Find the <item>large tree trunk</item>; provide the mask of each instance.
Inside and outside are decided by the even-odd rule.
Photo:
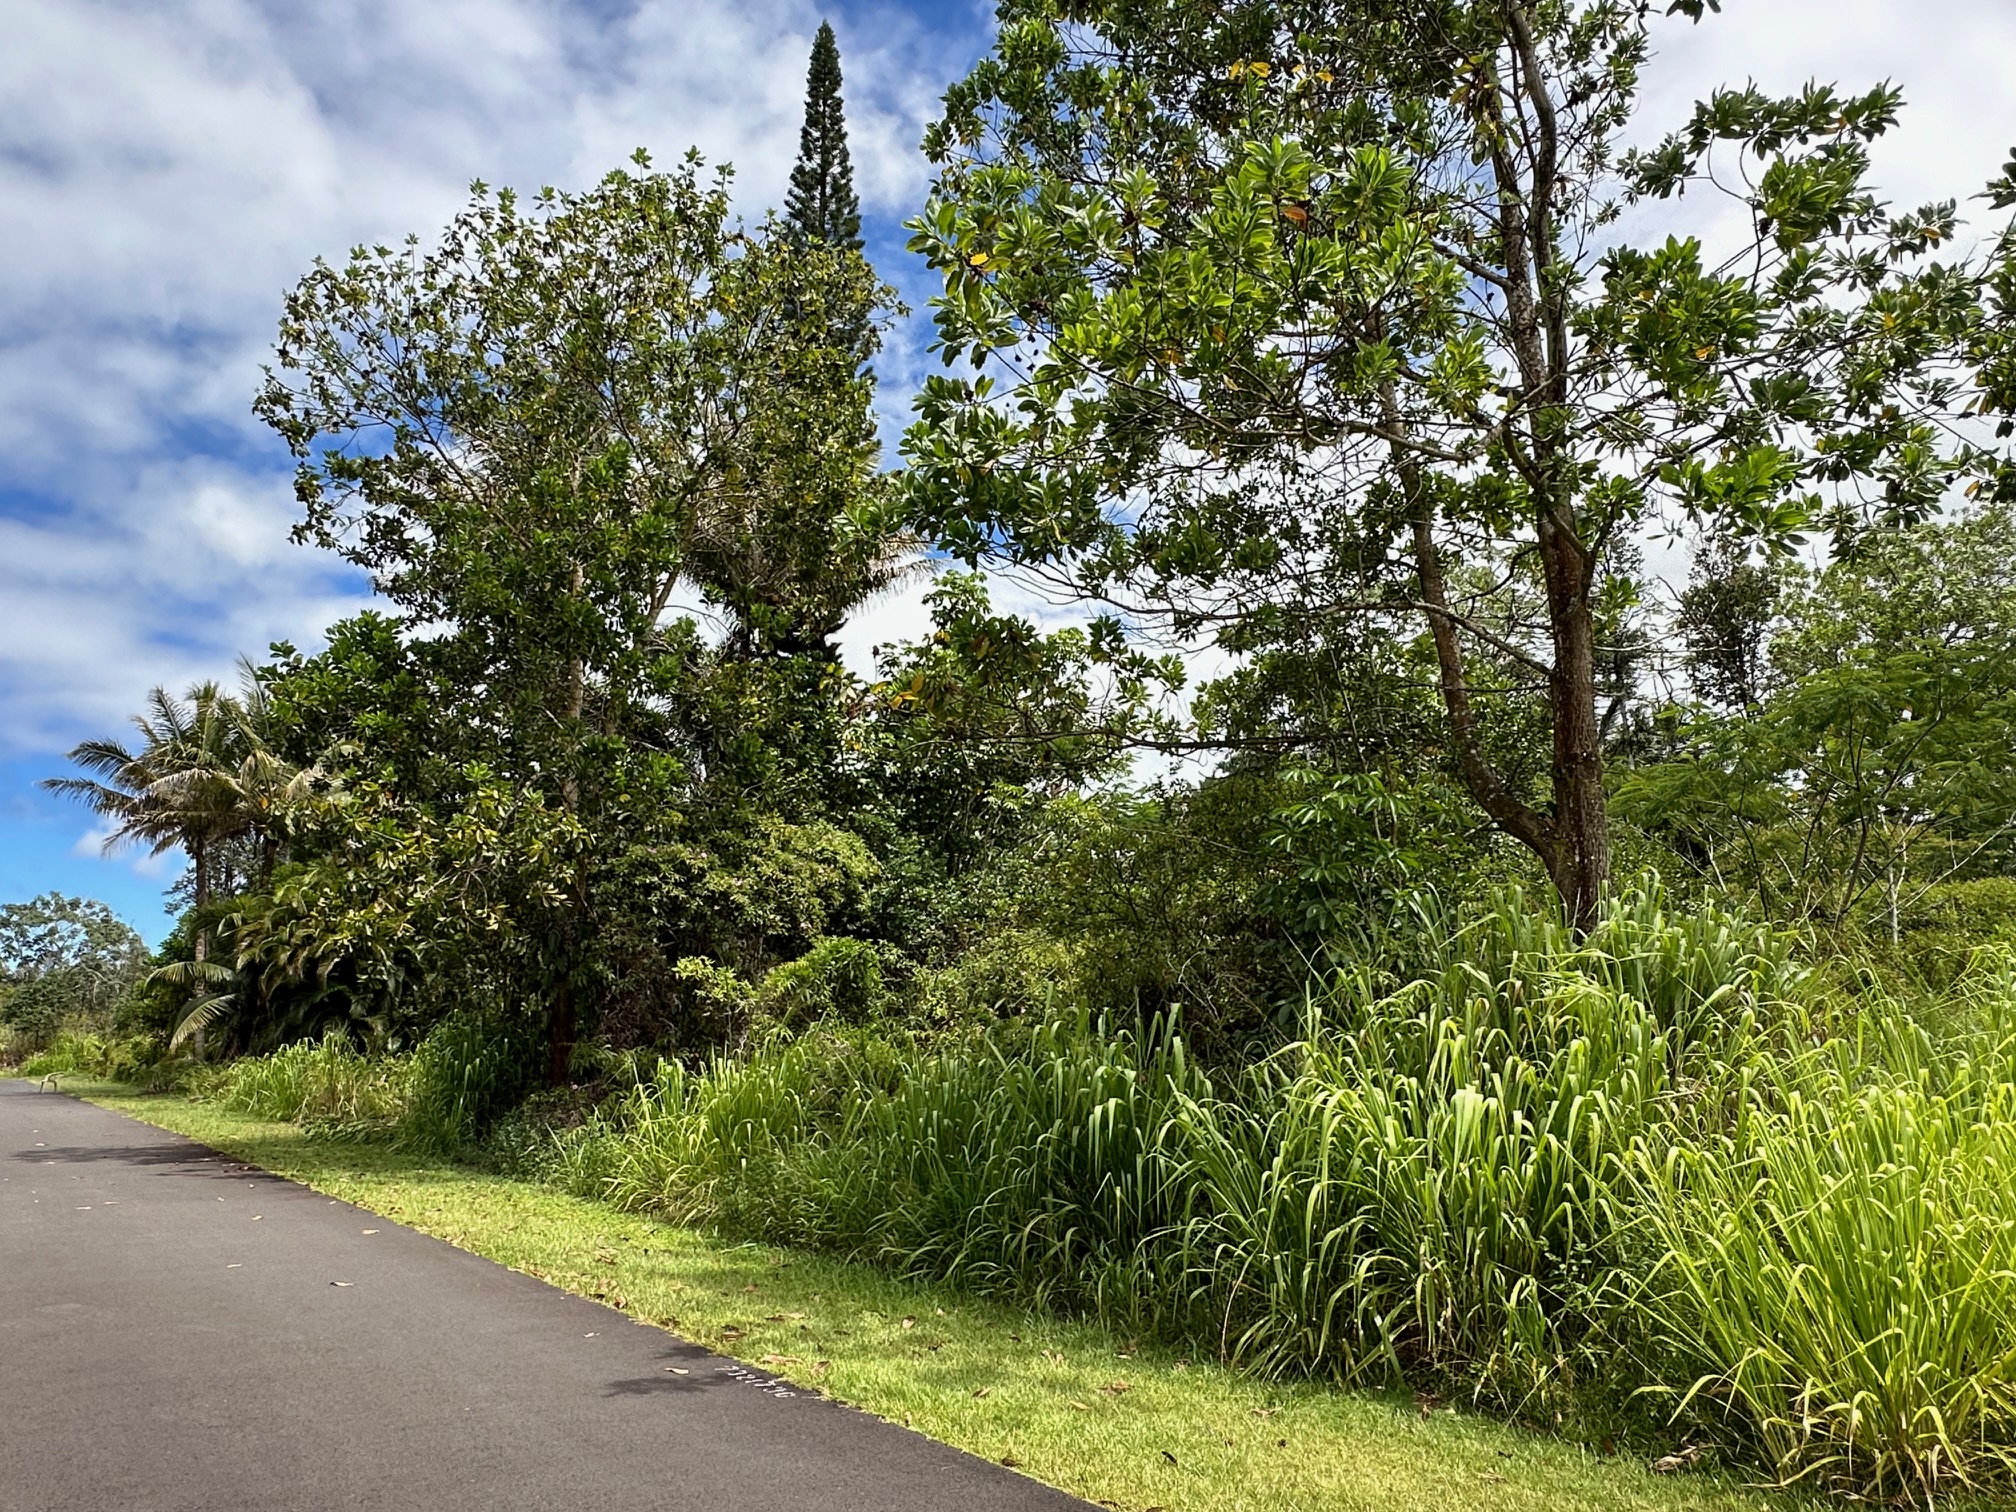
[[[547,1086],[554,1088],[569,1085],[578,1019],[573,991],[576,947],[582,935],[583,890],[578,865],[575,876],[573,916],[563,924],[565,944],[548,1020]],[[561,802],[570,816],[578,818],[581,802],[580,771],[587,668],[579,654],[569,660],[562,697],[563,728],[569,740],[561,780]],[[570,589],[577,597],[584,590],[585,574],[578,561],[571,570]]]
[[[1596,712],[1594,625],[1590,596],[1596,570],[1592,547],[1579,535],[1575,517],[1576,459],[1566,431],[1573,352],[1565,282],[1552,270],[1560,252],[1556,231],[1556,196],[1563,191],[1553,79],[1535,43],[1534,0],[1503,0],[1504,43],[1514,61],[1507,71],[1486,63],[1490,89],[1480,94],[1480,143],[1490,162],[1497,192],[1494,225],[1500,244],[1506,342],[1517,370],[1519,427],[1507,429],[1507,452],[1536,506],[1535,526],[1547,597],[1552,658],[1547,677],[1551,735],[1552,812],[1547,816],[1545,845],[1530,844],[1546,865],[1571,925],[1580,933],[1593,926],[1609,877],[1610,862],[1599,722]]]
[[[1610,855],[1599,718],[1596,711],[1594,623],[1590,600],[1591,574],[1581,545],[1552,522],[1543,522],[1541,534],[1554,663],[1549,688],[1554,831],[1550,873],[1571,925],[1580,933],[1592,927],[1610,876]]]
[[[549,1017],[547,1084],[551,1089],[569,1085],[571,1081],[571,1065],[576,1033],[576,1015],[570,976],[563,974],[560,978]]]
[[[1423,477],[1398,440],[1405,426],[1390,386],[1382,415],[1395,444],[1396,469],[1413,503],[1413,540],[1418,591],[1437,658],[1439,688],[1459,774],[1467,791],[1500,831],[1527,847],[1544,865],[1572,926],[1580,932],[1591,928],[1608,876],[1609,860],[1598,723],[1594,690],[1594,629],[1589,600],[1590,574],[1579,542],[1544,519],[1541,531],[1554,654],[1547,681],[1552,730],[1553,813],[1542,813],[1512,790],[1484,754],[1456,611],[1451,607],[1436,529],[1437,516]]]

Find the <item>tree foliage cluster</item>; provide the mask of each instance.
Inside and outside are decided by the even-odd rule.
[[[1574,916],[1585,919],[1611,874],[1603,684],[1624,640],[1631,541],[1662,515],[1779,548],[1816,529],[1845,551],[1864,535],[1925,519],[1958,487],[2009,491],[2005,454],[1955,426],[2001,402],[2007,240],[1979,258],[1940,256],[1956,232],[1951,202],[1896,214],[1868,184],[1869,145],[1896,122],[1898,93],[1721,91],[1651,150],[1624,150],[1650,48],[1649,6],[1622,0],[1570,5],[1484,0],[1051,5],[1006,3],[997,50],[953,90],[925,145],[940,174],[912,244],[947,280],[936,314],[946,361],[986,360],[991,376],[929,381],[907,447],[913,498],[952,551],[1002,552],[1189,633],[1209,633],[1262,666],[1316,655],[1362,664],[1398,626],[1429,641],[1439,737],[1476,806],[1543,865]],[[1620,211],[1692,192],[1703,231],[1639,248],[1623,236]],[[1539,738],[1538,782],[1494,750],[1491,727],[1522,703]],[[1732,199],[1742,233],[1711,249],[1716,210]]]
[[[1703,697],[1691,708],[1673,711],[1662,749],[1651,750],[1617,785],[1617,808],[1735,893],[1752,898],[1774,917],[1835,924],[1853,921],[1892,943],[1957,888],[1993,892],[2011,873],[2016,814],[2016,510],[1994,503],[1877,537],[1818,570],[1790,566],[1774,572],[1715,553],[1703,554],[1681,606],[1689,662]]]
[[[1616,875],[1649,865],[1782,918],[1904,942],[1917,920],[1977,915],[2010,865],[2009,629],[2016,248],[2007,230],[1964,241],[1956,201],[1899,212],[1870,183],[1870,149],[1900,118],[1896,90],[1720,91],[1658,138],[1638,104],[1660,19],[1636,0],[1006,2],[995,49],[949,91],[925,144],[936,177],[910,242],[944,281],[932,313],[948,372],[922,384],[897,470],[879,452],[873,356],[901,308],[864,257],[831,28],[814,42],[800,154],[783,216],[738,222],[726,170],[638,159],[589,188],[522,195],[481,185],[441,234],[317,264],[289,296],[257,409],[297,460],[298,537],[366,571],[379,597],[309,654],[281,644],[238,692],[157,693],[132,746],[88,742],[64,787],[106,813],[118,838],[189,855],[188,916],[152,980],[178,1032],[264,1046],[337,1024],[411,1044],[454,1006],[542,1025],[554,1082],[586,1038],[690,1053],[819,1016],[983,1017],[1063,996],[1127,1017],[1182,1011],[1207,1045],[1237,1049],[1284,1023],[1313,973],[1403,966],[1440,900],[1541,881],[1582,926]],[[839,636],[880,595],[927,577],[931,632],[850,673]],[[1086,605],[1083,624],[1051,631],[997,607],[983,567],[1004,567]],[[1644,554],[1662,526],[1694,541],[1695,581],[1667,603]],[[1184,648],[1212,650],[1219,672],[1187,691]],[[1142,786],[1141,751],[1198,761]],[[1991,218],[2016,204],[2008,174],[1983,195]]]
[[[148,967],[148,951],[138,934],[101,903],[49,892],[25,903],[0,904],[0,1032],[23,1046],[40,1045],[66,1024],[84,1023],[109,1028],[117,1011],[127,1002]]]

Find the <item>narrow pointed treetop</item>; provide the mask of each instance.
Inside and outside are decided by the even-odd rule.
[[[861,247],[859,203],[853,185],[841,94],[841,70],[836,37],[829,23],[822,22],[814,41],[809,66],[805,116],[798,159],[792,173],[786,203],[786,220],[797,237],[857,252]]]

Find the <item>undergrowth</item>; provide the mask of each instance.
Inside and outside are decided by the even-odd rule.
[[[277,1121],[300,1123],[332,1137],[392,1136],[406,1148],[443,1153],[465,1148],[486,1132],[499,1114],[523,1098],[532,1083],[537,1048],[528,1029],[472,1014],[454,1014],[442,1022],[410,1054],[367,1054],[340,1028],[330,1030],[322,1040],[297,1043],[265,1056],[247,1057],[212,1067],[187,1079],[189,1091],[234,1110]]]
[[[1294,1041],[1251,1066],[1206,1070],[1170,1023],[1124,1033],[1079,1017],[1022,1020],[956,1039],[827,1026],[694,1067],[662,1062],[579,1126],[544,1133],[520,1119],[493,1128],[488,1149],[581,1195],[1065,1312],[1281,1377],[1394,1385],[1604,1437],[1655,1427],[1693,1456],[1706,1448],[1779,1478],[1881,1500],[2016,1487],[2016,1052],[2016,969],[1984,960],[1929,1031],[1891,999],[1815,979],[1784,936],[1715,910],[1678,914],[1650,887],[1620,898],[1583,940],[1513,893],[1443,941],[1428,969],[1396,992],[1345,974],[1311,997]],[[403,1062],[370,1061],[332,1042],[233,1067],[219,1096],[253,1112],[419,1134],[428,1110],[490,1099],[475,1031]],[[424,1137],[465,1139],[481,1120],[459,1116]]]

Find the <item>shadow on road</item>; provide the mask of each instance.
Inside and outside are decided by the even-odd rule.
[[[277,1177],[224,1156],[168,1144],[141,1144],[80,1147],[60,1146],[12,1151],[11,1159],[25,1164],[119,1164],[157,1168],[177,1167],[191,1174],[242,1179],[277,1181]]]
[[[608,1382],[604,1390],[605,1397],[635,1397],[695,1394],[715,1387],[720,1383],[713,1377],[697,1375],[682,1377],[669,1374],[656,1376],[631,1378]]]

